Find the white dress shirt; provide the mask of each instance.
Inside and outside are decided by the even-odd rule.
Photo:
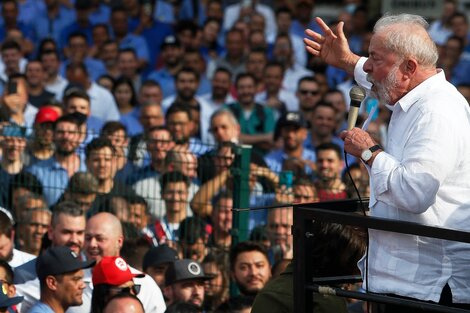
[[[92,82],[90,87],[87,91],[90,98],[90,105],[91,115],[101,119],[106,122],[109,121],[119,121],[120,117],[120,114],[113,96],[108,90],[100,86],[94,82]]]
[[[23,251],[17,250],[18,249],[13,249],[13,256],[11,260],[8,263],[13,269],[35,258],[36,258],[36,256]]]
[[[282,88],[295,94],[296,90],[297,92],[298,81],[302,78],[306,76],[312,76],[315,74],[314,73],[303,66],[297,63],[294,63],[292,67],[286,68],[283,79]]]
[[[47,84],[45,87],[46,90],[55,94],[55,99],[61,103],[63,99],[63,95],[64,91],[68,85],[69,84],[67,79],[63,77],[58,74],[53,82]]]
[[[372,216],[468,231],[470,227],[470,111],[468,104],[456,88],[446,81],[443,71],[439,69],[437,74],[427,79],[404,96],[394,106],[386,105],[393,112],[388,128],[387,149],[376,156],[370,169],[370,212]],[[470,303],[470,245],[456,242],[446,241],[417,236],[370,230],[368,276],[369,290],[373,292],[390,293],[438,303],[443,288],[447,282],[452,290],[454,303]],[[363,66],[366,59],[362,57],[355,68],[355,77],[357,82],[369,90],[371,84],[366,81]],[[359,263],[365,281],[364,257]]]
[[[274,37],[277,32],[277,26],[274,13],[272,8],[264,4],[258,3],[254,6],[254,11],[255,11],[263,16],[265,20],[265,37],[267,38]],[[241,3],[235,3],[226,7],[224,16],[223,25],[223,29],[225,33],[230,30],[239,18],[242,5]]]

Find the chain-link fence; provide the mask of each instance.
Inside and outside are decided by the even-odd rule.
[[[320,201],[324,197],[349,197],[353,194],[349,176],[343,178],[331,173],[332,169],[317,162],[306,162],[299,158],[288,157],[285,151],[277,161],[281,166],[273,166],[273,156],[260,154],[249,146],[228,143],[217,146],[204,145],[199,141],[173,142],[167,128],[157,128],[146,134],[127,139],[119,137],[116,133],[99,136],[77,132],[69,129],[53,129],[51,125],[49,131],[43,131],[39,137],[37,130],[4,129],[1,141],[2,160],[0,169],[1,205],[11,211],[21,229],[17,241],[19,248],[37,254],[40,247],[28,238],[28,229],[34,226],[46,232],[54,206],[63,201],[73,201],[82,208],[88,217],[100,212],[109,212],[121,219],[126,240],[121,253],[134,266],[141,267],[142,259],[149,246],[168,245],[178,251],[182,257],[198,260],[206,267],[206,271],[219,273],[225,286],[230,266],[230,248],[247,240],[257,242],[265,249],[274,272],[281,271],[293,256],[291,228],[293,217],[291,203]],[[351,166],[351,175],[362,195],[367,195],[367,177],[359,164]]]

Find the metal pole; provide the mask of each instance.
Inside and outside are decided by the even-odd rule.
[[[231,172],[233,180],[233,205],[232,240],[231,245],[234,246],[240,242],[248,240],[249,236],[248,223],[249,225],[249,210],[245,210],[249,207],[249,198],[250,196],[249,183],[251,152],[252,147],[247,145],[235,146],[233,147],[235,156],[234,162],[231,168]],[[232,282],[230,285],[230,295],[235,296],[239,294],[237,286]]]
[[[234,146],[235,157],[234,164],[231,170],[233,181],[233,209],[232,246],[233,246],[242,241],[248,240],[249,236],[248,224],[249,222],[249,210],[239,210],[245,208],[249,208],[249,200],[250,194],[249,185],[251,146],[248,145]]]

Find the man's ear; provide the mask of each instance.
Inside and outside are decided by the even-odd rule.
[[[404,76],[409,79],[416,73],[418,66],[418,64],[416,60],[412,59],[408,59],[404,61]]]
[[[45,282],[48,288],[49,289],[55,291],[57,290],[59,286],[58,287],[58,282],[56,278],[56,277],[50,275],[46,277]]]
[[[125,237],[121,236],[118,238],[118,242],[117,240],[119,250],[117,251],[120,251],[123,245],[124,238]]]
[[[8,289],[7,294],[8,292],[8,297],[14,297],[16,294],[16,286],[13,284],[9,285],[8,284]]]

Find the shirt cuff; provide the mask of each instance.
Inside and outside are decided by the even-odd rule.
[[[388,191],[389,187],[388,183],[390,174],[393,169],[397,167],[397,162],[392,156],[388,154],[384,151],[382,151],[376,156],[370,169],[371,186],[374,190],[375,196],[379,199],[381,194]]]

